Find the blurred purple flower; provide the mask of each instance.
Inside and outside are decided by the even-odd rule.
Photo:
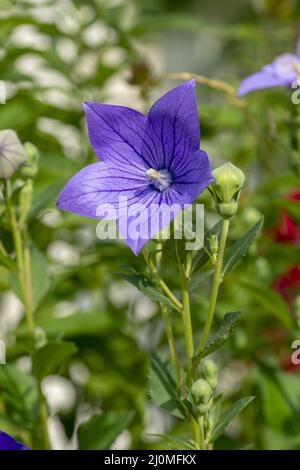
[[[145,243],[171,221],[166,221],[159,210],[161,206],[177,206],[171,218],[188,204],[192,203],[203,190],[214,180],[207,154],[199,149],[200,141],[200,133],[197,106],[195,98],[195,81],[190,81],[172,90],[160,98],[151,108],[148,116],[126,107],[89,102],[84,104],[90,140],[96,155],[104,161],[88,166],[75,175],[65,187],[57,200],[58,207],[90,218],[112,218],[99,216],[99,206],[109,204],[115,208],[120,231],[131,248],[136,255]],[[149,225],[149,211],[145,214],[128,216],[128,221],[139,222],[141,233],[145,227],[146,236],[135,239],[123,228],[120,204],[120,196],[126,198],[128,214],[131,207],[156,207],[155,211],[151,211],[151,221]]]
[[[31,450],[23,444],[16,441],[14,438],[7,434],[2,431],[0,431],[0,450]]]
[[[291,86],[296,80],[300,78],[300,39],[298,42],[296,54],[292,54],[286,53],[279,56],[270,64],[263,67],[260,71],[253,74],[244,79],[240,85],[238,92],[238,96],[242,96],[254,90],[280,86],[287,87]]]

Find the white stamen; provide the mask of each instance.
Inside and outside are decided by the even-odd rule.
[[[153,186],[160,191],[163,191],[169,187],[172,181],[171,175],[168,170],[164,169],[158,171],[152,168],[151,168],[146,171],[146,173],[148,177],[152,182]]]

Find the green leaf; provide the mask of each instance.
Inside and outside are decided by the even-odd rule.
[[[28,373],[25,373],[10,365],[0,366],[0,392],[1,398],[5,404],[6,412],[12,422],[22,426],[29,430],[34,430],[38,421],[39,417],[38,392],[37,383],[34,377]]]
[[[29,215],[29,219],[31,219],[37,215],[42,210],[47,208],[60,192],[64,185],[65,181],[58,181],[48,186],[35,195],[34,193],[33,203]]]
[[[152,353],[151,357],[150,380],[150,392],[151,398],[155,405],[161,408],[171,414],[184,420],[186,414],[185,409],[181,400],[179,388],[167,365],[162,361],[156,353]]]
[[[153,281],[147,276],[143,274],[138,273],[132,267],[123,266],[123,269],[127,269],[128,273],[120,273],[122,278],[134,285],[140,292],[147,296],[152,300],[156,302],[160,302],[167,306],[172,308],[176,308],[171,300],[163,294],[161,292],[155,285]]]
[[[259,304],[268,312],[274,315],[284,326],[288,328],[292,328],[294,323],[292,317],[291,313],[288,306],[279,294],[278,294],[270,288],[264,285],[262,286],[255,282],[243,279],[238,283],[243,287],[249,292],[254,300]]]
[[[217,235],[218,241],[220,238],[220,236],[223,224],[223,220],[222,219],[216,223],[211,229],[206,232],[204,239],[203,247],[198,251],[194,258],[192,266],[192,271],[193,273],[199,271],[202,266],[206,264],[206,263],[209,259],[210,258],[208,253],[206,253],[210,251],[210,239],[211,235]]]
[[[98,416],[94,416],[85,423],[80,426],[78,430],[78,434],[79,450],[105,450],[109,449],[120,433],[129,426],[134,414],[130,411],[113,411],[102,414]]]
[[[164,434],[147,434],[150,436],[159,437],[164,439],[171,444],[175,444],[177,446],[172,450],[198,450],[197,446],[191,441],[187,441],[182,439],[175,436]]]
[[[264,219],[263,217],[250,229],[238,240],[237,240],[229,250],[224,262],[223,275],[225,275],[233,269],[240,261],[243,256],[245,256],[247,251],[257,235],[263,224]]]
[[[0,253],[0,265],[4,266],[6,268],[11,271],[16,271],[17,269],[16,263],[10,258],[11,257]]]
[[[113,316],[102,312],[96,313],[74,314],[66,317],[58,318],[53,317],[44,319],[39,319],[36,321],[36,325],[43,329],[48,337],[53,338],[58,336],[66,338],[70,338],[80,336],[97,336],[107,334],[119,327],[118,324]],[[27,329],[26,325],[21,325],[17,331],[17,337],[20,338],[27,336]]]
[[[235,325],[237,321],[243,313],[239,311],[237,312],[231,312],[226,314],[217,333],[197,355],[195,355],[193,360],[197,365],[201,359],[212,353],[221,347],[227,340],[232,333]]]
[[[75,344],[70,342],[58,341],[52,341],[40,349],[37,350],[33,358],[32,371],[34,376],[40,381],[48,375],[57,373],[66,360],[70,358],[69,357],[77,352],[77,348]]]
[[[48,291],[50,287],[50,280],[48,270],[48,266],[47,261],[43,254],[33,245],[30,250],[31,271],[32,285],[32,304],[34,312]],[[21,290],[17,276],[15,273],[11,273],[11,284],[12,288],[18,297],[22,300],[22,295]]]
[[[241,399],[235,403],[229,408],[227,409],[214,428],[211,435],[211,441],[213,442],[219,438],[224,432],[228,426],[237,415],[255,398],[253,396],[249,396]]]

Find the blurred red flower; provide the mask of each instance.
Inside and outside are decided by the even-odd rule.
[[[275,240],[278,242],[290,242],[300,244],[300,227],[293,219],[288,213],[287,211],[283,210],[281,214],[281,218],[279,223],[275,230]],[[287,196],[287,199],[293,201],[300,201],[300,188]]]

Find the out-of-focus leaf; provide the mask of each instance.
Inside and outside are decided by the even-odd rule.
[[[16,263],[8,256],[5,255],[0,253],[0,265],[4,266],[6,268],[11,271],[16,271],[17,269]]]
[[[185,415],[185,409],[182,403],[178,386],[166,363],[163,362],[156,353],[153,353],[151,357],[150,380],[150,394],[153,401],[156,405],[171,414],[179,418],[184,419]]]
[[[293,321],[291,313],[287,305],[284,301],[281,296],[271,289],[264,285],[261,285],[255,282],[248,280],[243,279],[238,283],[243,287],[252,295],[252,298],[268,312],[274,315],[285,327],[292,328],[293,326]]]
[[[219,438],[224,432],[233,419],[255,398],[253,396],[249,396],[241,399],[228,408],[222,416],[219,421],[214,428],[211,435],[211,441],[213,442]]]
[[[172,449],[177,450],[196,450],[198,449],[194,443],[178,438],[175,436],[173,436],[165,434],[150,434],[150,436],[158,437],[162,438],[169,443],[170,447],[172,444]]]
[[[80,450],[105,450],[109,449],[120,433],[127,428],[133,417],[132,411],[122,410],[120,411],[113,411],[102,414],[98,416],[94,416],[89,420],[80,426],[78,430],[78,441]]]
[[[235,325],[238,320],[243,312],[239,311],[237,312],[231,312],[226,314],[221,324],[220,328],[216,334],[198,354],[194,356],[194,361],[196,365],[200,360],[220,348],[227,340],[232,333]]]
[[[40,381],[48,375],[57,373],[61,368],[69,357],[77,352],[77,348],[75,344],[70,342],[60,341],[52,341],[41,348],[37,350],[33,358],[32,371],[33,375]]]
[[[38,193],[34,195],[34,201],[29,214],[29,220],[36,216],[39,212],[47,207],[58,195],[64,185],[65,181],[58,181],[48,186],[44,189]]]
[[[261,218],[256,224],[243,235],[240,239],[236,241],[230,249],[225,259],[223,271],[223,275],[225,275],[231,271],[240,261],[242,257],[246,255],[247,251],[257,235],[262,226],[264,218]]]
[[[58,336],[66,338],[70,338],[78,336],[95,336],[107,334],[117,328],[118,324],[113,316],[101,312],[95,313],[76,314],[61,318],[55,318],[55,317],[37,320],[36,325],[43,329],[48,337],[53,338]],[[18,338],[26,336],[27,332],[27,327],[22,325],[16,332]]]
[[[143,19],[136,23],[129,31],[131,35],[138,36],[143,35],[147,33],[159,30],[173,29],[177,29],[189,31],[199,31],[203,28],[203,23],[199,19],[199,17],[195,17],[187,15],[180,14],[171,14],[167,15],[160,15],[150,16]]]
[[[0,366],[0,394],[2,399],[5,404],[7,414],[14,423],[32,431],[38,420],[39,413],[38,398],[38,392],[37,383],[34,377],[28,373],[23,372],[15,367],[8,365]]]

